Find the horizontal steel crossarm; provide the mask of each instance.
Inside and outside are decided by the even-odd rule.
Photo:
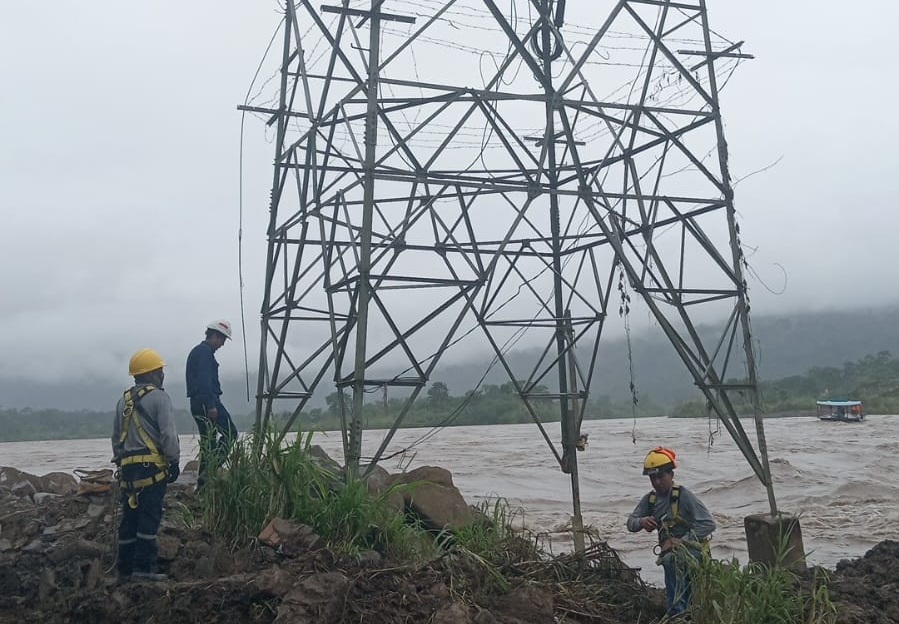
[[[322,5],[320,10],[325,13],[338,13],[350,16],[362,17],[366,19],[372,15],[372,11],[351,8],[347,7]],[[410,16],[386,13],[377,9],[377,15],[378,19],[388,21],[396,21],[406,23],[415,23],[416,19]],[[378,6],[384,2],[381,0],[378,4]]]
[[[363,386],[372,387],[422,387],[427,384],[428,379],[420,377],[403,377],[381,378],[373,378],[367,377],[361,382]],[[355,382],[353,373],[335,382],[337,387],[344,388],[352,386]]]
[[[437,246],[404,243],[403,248],[418,251],[432,251],[449,254],[453,254],[493,256],[497,253],[496,248],[503,244],[522,247],[534,243],[546,243],[550,239],[546,237],[512,238],[506,241],[496,240],[481,241],[476,244],[463,242],[453,244],[443,243]],[[719,203],[706,205],[684,213],[652,223],[635,226],[623,232],[622,237],[628,238],[668,226],[721,208],[725,204]],[[563,251],[563,255],[574,255],[590,249],[608,245],[609,241],[603,232],[592,234],[569,235],[561,237],[563,242],[585,241],[580,245],[570,246]],[[282,240],[286,244],[313,244],[318,245],[327,244],[336,248],[356,247],[358,243],[352,240],[342,241],[286,238]],[[530,247],[516,250],[514,255],[525,257],[548,257],[551,253]],[[373,243],[372,249],[389,249],[396,246],[392,241],[383,243]],[[644,199],[654,201],[660,198],[644,195]],[[349,206],[355,202],[346,202]]]
[[[279,390],[272,392],[265,392],[261,395],[266,399],[270,398],[275,399],[299,399],[308,400],[313,395],[309,392],[289,391]]]
[[[717,295],[734,296],[739,292],[735,286],[735,290],[718,288],[712,289],[676,287],[650,287],[644,286],[645,291],[651,294],[665,294],[678,293],[686,295],[692,294],[705,295]]]
[[[332,319],[345,321],[351,317],[346,314],[324,310],[320,310],[311,308],[292,305],[274,306],[269,308],[268,318],[280,321],[284,320],[329,321]],[[307,315],[299,315],[293,312],[296,310],[306,310],[312,314]]]
[[[533,393],[525,391],[521,393],[522,398],[541,399],[560,399],[581,398],[586,394],[582,392],[546,393]]]
[[[492,178],[481,178],[473,176],[465,176],[449,172],[437,174],[431,171],[417,174],[413,172],[408,173],[375,171],[374,175],[377,179],[403,182],[444,183],[450,183],[465,187],[472,186],[483,187],[489,190],[508,192],[519,192],[538,191],[542,194],[556,193],[561,196],[582,196],[583,192],[575,188],[568,189],[564,188],[554,189],[548,184],[542,184],[538,183],[533,185],[523,182],[504,181],[495,184]],[[657,200],[681,203],[703,204],[721,199],[716,198],[685,197],[658,195]],[[602,196],[613,199],[635,199],[647,196],[641,194],[633,193],[602,192]],[[285,165],[293,168],[306,169],[307,165]],[[338,171],[352,172],[353,168],[334,168]],[[541,170],[534,170],[538,174]]]
[[[458,101],[463,102],[486,101],[522,101],[545,102],[546,96],[541,93],[518,93],[470,87],[463,87],[380,77],[378,83],[426,90],[430,89],[459,95]],[[582,100],[560,97],[558,102],[567,107],[576,107],[632,111],[637,109],[660,114],[693,116],[710,116],[712,112],[705,109],[676,108],[641,104],[630,104],[616,101]],[[407,102],[414,103],[447,100],[446,97],[396,97],[379,98],[379,102],[400,103]],[[339,108],[335,107],[329,115],[319,118],[317,125],[322,127],[338,123],[327,119],[351,120],[361,119],[364,114],[342,117],[336,115]],[[241,105],[238,110],[276,115],[283,114],[280,110],[268,107]],[[336,82],[348,82],[357,84],[357,79],[334,76],[329,79]],[[288,116],[310,118],[310,114],[300,111],[285,111]],[[329,76],[321,74],[306,74],[307,78],[318,80],[327,80]],[[366,100],[360,99],[346,99],[347,103],[357,103],[361,105]]]
[[[701,119],[675,131],[670,131],[662,127],[662,134],[650,128],[634,126],[644,132],[652,134],[658,138],[599,161],[585,161],[580,165],[590,168],[604,169],[645,151],[672,141],[684,149],[678,138],[708,123],[711,119]],[[387,154],[381,158],[376,167],[376,175],[389,174],[419,178],[426,177],[423,181],[447,182],[452,180],[460,173],[456,170],[438,171],[431,170],[411,173],[397,167],[386,166],[382,163],[391,154]],[[321,169],[326,172],[359,175],[361,163],[356,159],[340,154],[340,159],[351,164],[356,162],[357,166],[342,166],[330,165],[324,166],[313,163],[289,162],[278,163],[276,166],[287,169]],[[492,174],[489,180],[502,179],[506,173],[511,177],[532,177],[542,169],[522,169],[509,170],[488,170]],[[569,183],[577,178],[577,169],[570,165],[557,168],[559,172],[574,172],[570,177],[559,179],[562,185]],[[716,178],[702,167],[711,180],[720,185]],[[468,169],[468,173],[487,173],[487,171]],[[318,154],[326,156],[331,153],[318,150]],[[361,183],[358,179],[355,184]]]
[[[512,319],[492,320],[484,319],[484,326],[511,327],[549,327],[554,328],[558,322],[557,318],[549,316],[545,318],[534,317],[523,319]],[[575,325],[592,324],[603,319],[605,314],[599,314],[589,317],[581,317],[578,322],[571,323]]]
[[[651,118],[659,129],[658,131],[650,127],[627,123],[622,127],[630,127],[657,138],[631,148],[626,148],[614,156],[610,155],[598,161],[585,161],[580,165],[590,168],[595,166],[599,170],[629,159],[636,155],[664,144],[670,141],[675,143],[688,157],[692,156],[679,139],[683,135],[699,128],[714,119],[704,117],[676,130],[670,130],[663,126],[657,117],[652,116]],[[278,167],[290,169],[322,169],[328,172],[336,172],[359,175],[359,160],[338,153],[341,160],[350,163],[357,163],[357,166],[340,167],[332,165],[323,166],[316,163],[286,162],[277,163]],[[542,170],[522,168],[514,170],[489,170],[492,174],[491,179],[506,173],[516,177],[531,177]],[[380,175],[387,171],[403,176],[404,170],[396,167],[385,166],[383,162],[394,153],[399,145],[380,158],[376,165],[376,170]],[[570,177],[560,177],[559,184],[564,185],[577,178],[576,170],[572,165],[557,168],[559,172],[574,172]],[[429,170],[412,173],[416,176],[426,175],[432,177],[458,174],[456,171],[437,172]],[[719,187],[721,182],[693,157],[691,161]],[[319,155],[328,156],[330,152],[316,150]],[[413,131],[405,140],[411,138]],[[301,144],[298,149],[305,150]]]
[[[697,11],[701,8],[697,5],[693,5],[677,2],[672,2],[668,0],[625,0],[632,4],[642,4],[659,6],[664,7],[676,8],[686,10],[692,10]]]
[[[371,276],[371,282],[383,281],[400,282],[394,289],[403,289],[429,287],[440,288],[451,286],[463,288],[468,288],[476,286],[481,283],[481,280],[463,280],[443,278],[431,278],[385,274],[373,274]],[[332,283],[325,291],[334,292],[347,289],[359,280],[359,276],[355,275]],[[379,285],[377,290],[392,288],[388,286]]]
[[[754,55],[741,53],[732,52],[743,45],[744,41],[739,41],[720,51],[709,53],[705,51],[687,50],[683,49],[677,50],[678,54],[700,56],[706,56],[705,60],[691,67],[690,70],[695,71],[701,68],[708,63],[722,57],[731,58],[750,59],[754,59]]]
[[[722,383],[708,383],[703,384],[710,389],[719,390],[734,390],[739,391],[746,390],[750,390],[756,387],[752,384],[745,384],[721,382]]]
[[[670,303],[685,307],[717,301],[729,299],[735,297],[738,291],[722,291],[721,294],[711,296],[695,300],[684,301],[683,299],[677,299],[670,297],[666,300]],[[678,292],[684,292],[682,290]]]
[[[705,117],[713,115],[710,111],[703,109],[692,109],[649,106],[640,104],[626,104],[615,102],[580,100],[565,98],[553,98],[565,107],[581,109],[585,111],[611,109],[631,112],[636,110],[652,112],[657,114],[680,115],[691,117]],[[510,101],[547,103],[547,96],[540,94],[531,94],[527,93],[517,94],[488,91],[467,88],[456,92],[468,93],[454,99],[458,102],[497,102]],[[439,101],[449,101],[449,96],[436,97],[430,98],[383,98],[378,101],[387,104],[410,104],[427,103]],[[353,121],[365,117],[361,113],[340,118],[344,121]],[[615,123],[626,124],[625,119],[609,116]],[[346,103],[362,104],[364,100],[348,100]],[[328,122],[322,121],[320,125],[331,125],[337,121]]]
[[[535,242],[547,242],[549,237],[538,237],[534,238],[511,238],[507,240],[487,240],[478,242],[476,246],[472,243],[460,242],[453,244],[443,243],[439,245],[439,251],[449,253],[495,255],[494,248],[503,244],[520,247]],[[622,232],[623,239],[640,235],[711,212],[724,206],[724,203],[719,201],[651,223],[636,225]],[[570,255],[608,244],[608,239],[602,232],[592,234],[567,235],[562,237],[563,242],[585,241],[582,245],[567,247],[563,253]],[[337,248],[355,246],[359,243],[350,240],[342,241],[284,238],[283,242],[289,244],[327,244]],[[420,245],[405,243],[404,249],[423,251],[438,251],[438,246]],[[542,252],[535,249],[520,249],[514,254],[528,257],[545,256],[547,252]],[[392,242],[374,243],[371,247],[388,249],[396,245]],[[643,195],[644,199],[650,201],[661,201],[662,197]],[[362,202],[347,202],[347,205],[354,205]],[[478,192],[469,194],[477,197]],[[504,192],[498,190],[494,193]],[[729,276],[734,275],[730,271]],[[690,202],[697,203],[691,199]]]

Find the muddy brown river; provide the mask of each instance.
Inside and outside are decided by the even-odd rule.
[[[702,419],[644,418],[585,422],[582,431],[590,435],[587,450],[579,455],[581,498],[585,524],[592,525],[650,583],[661,584],[662,577],[651,553],[655,535],[628,533],[623,522],[650,484],[641,474],[642,456],[660,443],[678,451],[679,465],[675,480],[696,492],[714,514],[719,527],[713,542],[713,555],[747,561],[743,522],[745,515],[768,512],[766,492],[725,430],[714,436],[715,424]],[[860,424],[822,422],[814,418],[768,419],[765,423],[778,508],[799,515],[809,562],[831,568],[842,558],[857,557],[882,540],[899,538],[899,505],[895,494],[899,471],[899,416],[872,416]],[[516,522],[536,532],[547,532],[555,551],[571,549],[562,529],[570,522],[572,508],[570,478],[558,470],[554,457],[534,424],[400,430],[387,453],[409,449],[382,465],[392,472],[421,465],[439,465],[453,471],[455,482],[470,503],[503,496],[520,513]],[[0,465],[12,466],[33,474],[109,466],[110,450],[108,440],[0,443]],[[339,433],[319,433],[314,440],[337,458],[342,457]],[[385,432],[366,430],[362,453],[373,454]],[[181,447],[184,455],[196,454],[197,437],[184,434]],[[559,440],[558,422],[546,425],[552,439]],[[745,421],[747,431],[753,431],[752,422]]]

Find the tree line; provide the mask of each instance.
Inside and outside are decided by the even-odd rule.
[[[841,367],[812,367],[803,375],[794,375],[773,381],[761,381],[759,387],[764,410],[767,414],[814,411],[816,400],[834,399],[862,400],[866,414],[899,414],[899,359],[893,357],[889,351],[881,351],[876,354],[869,354],[856,361],[846,363]],[[704,416],[709,412],[703,400],[694,400],[679,404],[673,411],[678,416]],[[752,410],[747,397],[735,407],[746,414]],[[732,379],[728,381],[737,382],[742,380]]]
[[[813,412],[816,399],[856,399],[864,401],[866,413],[899,413],[899,361],[886,350],[837,367],[813,367],[803,374],[760,383],[760,391],[766,413]],[[405,427],[510,424],[531,422],[532,418],[511,382],[499,385],[485,384],[460,396],[451,395],[445,382],[435,381],[408,409],[401,425]],[[114,416],[112,412],[12,409],[0,409],[0,442],[38,440],[102,438],[110,436]],[[617,402],[604,395],[591,399],[584,413],[587,419],[644,417],[666,415],[685,417],[707,416],[708,410],[704,400],[698,399],[667,406],[634,395],[631,401]],[[296,425],[304,430],[335,430],[341,427],[340,404],[344,401],[345,414],[351,414],[351,392],[334,392],[326,397],[324,406],[301,412]],[[404,397],[379,397],[374,394],[364,405],[362,419],[365,428],[389,428],[407,403]],[[559,420],[557,401],[549,398],[533,401],[536,414],[541,421],[550,422]],[[176,410],[176,423],[179,433],[190,434],[196,430],[192,417],[184,410]],[[242,431],[250,430],[255,420],[252,413],[234,415],[235,424]],[[737,409],[750,413],[749,399],[737,404]],[[533,389],[536,394],[550,392],[544,386]],[[278,414],[277,420],[286,419],[287,414]]]

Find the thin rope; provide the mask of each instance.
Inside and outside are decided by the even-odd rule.
[[[243,179],[244,157],[244,136],[246,112],[244,109],[241,113],[239,140],[239,193],[238,202],[239,206],[238,249],[238,270],[241,328],[245,368],[246,390],[247,401],[250,402],[250,382],[245,314],[245,307],[244,290],[245,284],[243,276],[243,251],[242,247],[243,233]],[[244,101],[244,106],[248,105],[253,88],[269,52],[286,18],[282,18],[272,36],[258,65],[247,91]]]

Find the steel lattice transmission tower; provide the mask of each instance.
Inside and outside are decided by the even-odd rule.
[[[566,3],[562,0],[334,0],[333,4],[287,2],[277,104],[242,107],[267,116],[276,133],[256,422],[264,425],[275,410],[291,412],[289,429],[316,389],[325,384],[347,394],[340,406],[346,464],[359,468],[364,392],[397,386],[408,389],[405,407],[396,419],[398,426],[446,351],[473,337],[490,348],[571,480],[578,515],[576,442],[610,310],[641,300],[668,338],[713,411],[721,420],[768,491],[772,514],[776,511],[758,399],[741,250],[719,102],[719,84],[747,54],[710,30],[705,0],[595,0]],[[562,448],[557,450],[539,419],[537,405],[552,399],[562,421]],[[749,396],[756,412],[757,444],[755,448],[734,412],[737,392]],[[544,356],[518,371],[506,353],[524,335]],[[713,337],[697,329],[697,319],[725,318],[724,331]],[[395,428],[383,440],[371,464],[383,455]]]

